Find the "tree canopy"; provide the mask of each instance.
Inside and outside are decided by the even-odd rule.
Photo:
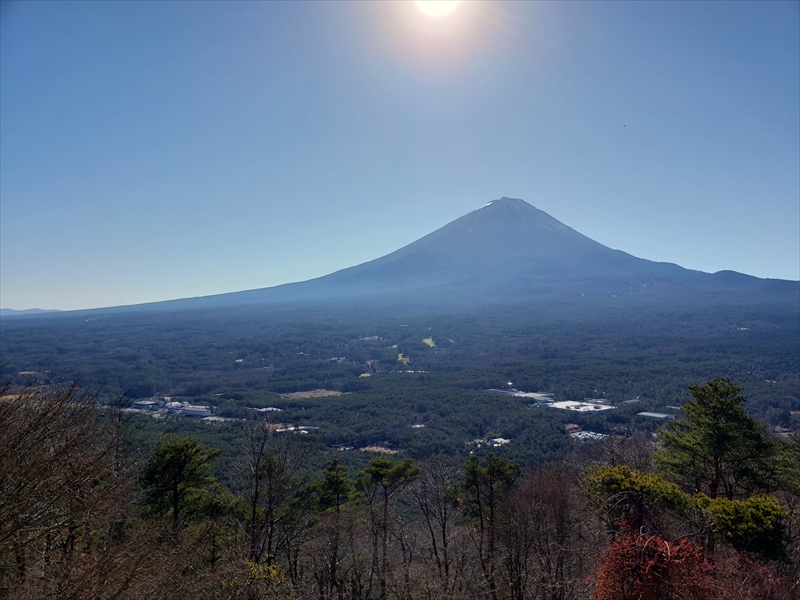
[[[187,494],[194,490],[202,489],[214,481],[209,477],[210,463],[221,451],[217,449],[207,449],[195,439],[171,435],[166,435],[153,450],[140,475],[140,480],[144,493],[144,502],[148,511],[157,514],[166,514],[171,512],[173,529],[178,530],[180,523],[180,516]]]
[[[656,460],[670,478],[691,492],[703,492],[713,499],[722,496],[730,500],[748,496],[758,492],[770,492],[777,488],[780,477],[780,442],[769,438],[763,425],[750,417],[743,408],[746,398],[739,394],[744,388],[728,379],[714,379],[703,385],[690,386],[692,398],[681,407],[686,418],[672,422],[661,434],[662,450],[656,454]]]

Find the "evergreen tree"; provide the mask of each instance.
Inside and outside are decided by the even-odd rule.
[[[214,480],[208,476],[211,461],[222,451],[218,449],[206,449],[195,439],[167,434],[153,450],[140,475],[140,480],[144,493],[144,502],[146,510],[153,514],[166,514],[171,512],[173,531],[180,527],[180,516],[188,494],[211,484]]]
[[[380,559],[378,566],[380,593],[381,600],[387,599],[388,553],[389,527],[389,509],[390,499],[418,477],[422,470],[409,457],[398,463],[386,459],[375,459],[370,462],[369,466],[360,472],[360,485],[369,503],[373,526],[376,536],[380,541]],[[375,547],[376,559],[378,553]]]
[[[491,598],[497,598],[495,550],[500,502],[503,496],[513,485],[520,473],[520,468],[506,459],[490,453],[485,458],[485,466],[472,454],[464,467],[464,480],[463,484],[467,506],[477,521],[478,529],[476,543],[482,570],[489,586]]]
[[[349,500],[352,490],[352,483],[348,476],[348,471],[346,466],[340,464],[337,458],[333,458],[329,463],[323,473],[323,479],[314,485],[314,490],[317,494],[317,506],[320,511],[334,509],[338,512],[341,506]]]
[[[690,386],[692,398],[681,407],[686,418],[672,422],[661,436],[662,450],[654,457],[670,478],[692,492],[703,492],[713,499],[721,496],[730,500],[762,492],[774,491],[778,486],[780,478],[780,442],[768,438],[764,426],[746,414],[743,404],[747,399],[739,394],[743,388],[727,379],[716,379],[699,386]]]
[[[314,483],[310,486],[315,498],[316,509],[319,513],[320,524],[318,537],[328,541],[319,545],[323,547],[317,569],[314,574],[322,598],[344,597],[344,578],[341,565],[345,555],[341,550],[344,528],[342,524],[342,506],[351,498],[353,491],[353,482],[349,479],[347,466],[340,464],[337,458],[332,458],[323,473],[323,479]]]

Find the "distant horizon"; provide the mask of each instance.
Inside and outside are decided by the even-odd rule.
[[[309,280],[386,255],[499,196],[520,197],[597,242],[646,259],[710,273],[726,269],[768,279],[800,280],[800,2],[527,3],[477,0],[462,3],[447,17],[431,18],[408,2],[0,3],[0,307],[79,310],[206,296]]]

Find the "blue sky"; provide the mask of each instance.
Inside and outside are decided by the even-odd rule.
[[[432,20],[408,2],[3,2],[0,6],[0,306],[7,308],[89,308],[220,293],[308,279],[382,256],[501,195],[522,198],[597,241],[644,258],[711,272],[730,269],[762,277],[800,279],[800,2],[463,2],[449,18]]]

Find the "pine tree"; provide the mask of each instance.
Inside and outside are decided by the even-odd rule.
[[[396,463],[387,459],[373,459],[369,466],[360,472],[360,485],[369,503],[374,528],[380,539],[380,559],[378,566],[380,593],[381,600],[387,599],[388,553],[389,527],[389,509],[390,499],[418,477],[421,472],[421,468],[415,464],[413,460],[406,458],[402,462]]]
[[[210,485],[214,480],[208,476],[211,461],[222,451],[218,449],[206,449],[197,440],[173,435],[168,435],[154,448],[140,475],[140,481],[144,491],[144,502],[146,510],[153,514],[166,514],[171,512],[173,530],[178,531],[180,524],[180,514],[184,507],[187,494]]]
[[[758,492],[770,492],[778,488],[780,476],[780,442],[768,438],[764,426],[747,415],[743,405],[747,399],[739,394],[743,388],[727,379],[714,379],[701,386],[690,386],[692,398],[682,406],[685,418],[673,422],[661,435],[662,450],[654,457],[670,478],[692,492],[703,492],[713,499],[721,496],[730,500],[748,496]]]

